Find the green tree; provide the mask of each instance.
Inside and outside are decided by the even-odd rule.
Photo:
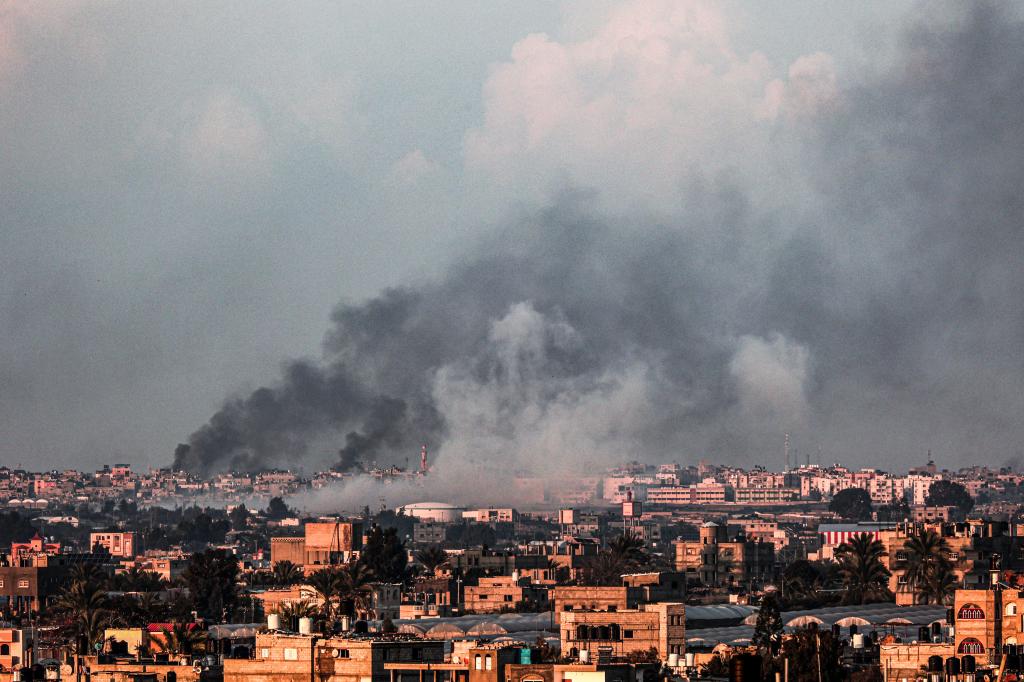
[[[888,600],[892,595],[888,588],[888,581],[891,575],[884,565],[882,560],[887,554],[882,543],[867,533],[854,535],[849,542],[842,544],[835,553],[839,563],[839,575],[845,590],[843,601],[848,604],[863,604]]]
[[[69,617],[72,631],[77,636],[84,636],[89,649],[102,639],[103,631],[110,619],[109,602],[106,591],[101,587],[81,581],[72,581],[60,595],[54,604],[54,610]],[[82,656],[88,652],[77,652]]]
[[[229,514],[229,520],[233,530],[243,530],[248,527],[249,512],[244,504],[238,504]]]
[[[939,480],[931,484],[924,503],[929,506],[950,506],[955,507],[963,514],[967,513],[974,507],[974,500],[963,485],[954,481]]]
[[[290,516],[292,512],[285,503],[281,497],[272,497],[269,501],[266,512],[268,518],[275,520],[279,520]]]
[[[448,563],[449,559],[447,553],[438,546],[434,545],[416,552],[415,557],[416,561],[425,567],[428,573],[435,574],[438,568]]]
[[[227,551],[218,549],[210,549],[204,552],[194,554],[184,572],[182,577],[201,614],[214,622],[221,622],[224,611],[231,609],[238,597],[238,585],[239,569],[237,559]]]
[[[188,656],[205,652],[207,639],[207,633],[202,630],[194,623],[174,623],[170,629],[166,628],[162,629],[163,638],[153,640],[155,647],[161,651],[173,655],[183,655]]]
[[[273,566],[271,579],[274,585],[283,586],[289,586],[301,582],[303,578],[303,571],[301,567],[288,560],[277,561]]]
[[[781,615],[780,604],[773,594],[769,593],[762,599],[751,643],[760,649],[766,650],[773,656],[777,655],[782,642],[784,627]]]
[[[323,612],[325,620],[333,621],[337,613],[337,606],[340,599],[341,588],[338,568],[329,567],[318,570],[306,576],[304,583],[317,592],[323,602]]]
[[[337,570],[337,595],[340,608],[343,614],[358,617],[366,617],[367,613],[371,607],[372,597],[372,589],[371,584],[375,577],[372,571],[360,562],[353,562],[342,567]]]
[[[360,562],[381,582],[401,583],[405,581],[405,571],[408,560],[406,549],[395,528],[383,529],[379,526],[372,526],[360,556]]]
[[[931,603],[940,604],[945,602],[955,588],[955,580],[952,574],[952,566],[948,558],[950,549],[947,541],[933,530],[925,530],[909,537],[903,545],[907,556],[906,573],[907,583],[915,592],[921,603],[927,604]]]
[[[856,521],[870,519],[872,512],[872,505],[870,496],[867,491],[860,488],[848,488],[835,494],[829,506],[829,511],[833,512],[844,518]]]

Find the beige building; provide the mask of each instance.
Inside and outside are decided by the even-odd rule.
[[[547,610],[549,602],[549,591],[547,587],[533,584],[529,577],[497,576],[497,577],[480,577],[477,585],[467,585],[464,589],[464,610],[470,613],[498,613],[516,610],[521,605],[528,606],[536,610]]]
[[[0,628],[0,670],[9,671],[33,665],[32,653],[34,644],[34,628]]]
[[[588,651],[591,662],[605,656],[616,658],[655,649],[660,660],[665,660],[669,654],[683,654],[685,650],[685,608],[683,604],[664,602],[653,604],[643,604],[639,608],[620,611],[569,611],[561,613],[560,632],[562,656],[576,657],[581,651]]]
[[[679,540],[674,543],[676,570],[685,573],[689,582],[696,582],[709,587],[728,587],[744,585],[760,586],[773,578],[775,565],[775,548],[773,543],[749,539],[742,535],[730,536],[726,527],[708,521],[700,529],[699,539],[695,541]]]
[[[384,639],[339,637],[322,639],[315,636],[269,632],[257,634],[253,659],[224,659],[224,682],[307,682],[312,679],[321,682],[390,682],[396,679],[404,682],[419,679],[420,671],[417,667],[423,664],[444,665],[444,642],[413,639]],[[401,672],[408,666],[408,676]]]
[[[90,533],[90,548],[95,548],[97,545],[101,547],[113,557],[134,558],[138,552],[135,533],[128,531],[126,532],[98,532]]]
[[[677,572],[652,572],[650,573],[630,574],[622,576],[623,584],[619,586],[557,586],[553,591],[555,622],[559,622],[563,613],[575,611],[614,612],[635,609],[641,604],[662,601],[681,600],[685,595],[685,575]]]
[[[333,521],[305,523],[303,537],[281,537],[271,538],[271,564],[286,560],[303,567],[307,573],[329,565],[348,563],[362,549],[362,523],[356,522]]]

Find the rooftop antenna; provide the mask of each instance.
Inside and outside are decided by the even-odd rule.
[[[428,469],[427,464],[427,447],[425,443],[421,448],[420,474],[425,475]]]
[[[784,471],[788,471],[790,462],[790,437],[788,433],[785,433],[784,444],[785,466]]]

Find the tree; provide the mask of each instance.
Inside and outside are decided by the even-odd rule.
[[[903,545],[907,556],[906,578],[908,583],[923,603],[941,604],[950,596],[955,588],[955,580],[952,575],[952,566],[948,558],[950,549],[947,541],[932,530],[925,530],[908,538]]]
[[[72,581],[64,592],[59,596],[54,605],[54,609],[71,617],[71,628],[75,635],[84,636],[89,649],[102,638],[104,629],[110,618],[109,603],[106,592],[103,588],[81,581]],[[77,652],[83,656],[89,652]]]
[[[649,557],[646,551],[646,546],[642,538],[638,535],[627,531],[627,532],[615,538],[608,546],[608,551],[620,557],[629,564],[633,566],[638,566],[648,563]]]
[[[225,550],[210,549],[204,552],[194,553],[182,576],[184,581],[201,614],[206,618],[220,623],[225,610],[230,610],[238,596],[238,579],[239,569],[237,559]]]
[[[114,584],[122,590],[128,592],[141,592],[146,593],[159,591],[163,589],[167,586],[166,582],[158,573],[141,569],[136,566],[134,566],[115,576]]]
[[[301,581],[303,577],[303,572],[301,567],[288,560],[284,560],[274,563],[272,571],[272,583],[279,586],[287,586],[292,585]]]
[[[836,493],[829,506],[829,510],[844,518],[857,521],[871,518],[872,508],[871,498],[867,491],[860,488],[849,488]]]
[[[36,534],[36,529],[31,524],[27,518],[23,517],[16,511],[9,512],[0,512],[0,545],[8,546],[13,542],[29,538]]]
[[[974,506],[974,500],[964,486],[957,482],[940,480],[931,484],[924,503],[929,506],[951,506],[955,507],[964,514],[968,513]]]
[[[290,510],[281,497],[272,497],[269,502],[267,508],[266,513],[268,517],[273,520],[280,520],[292,515],[292,510]]]
[[[846,591],[843,598],[845,604],[863,604],[887,600],[892,596],[888,588],[888,581],[891,575],[884,565],[881,559],[887,555],[882,543],[867,533],[854,535],[849,542],[840,545],[836,552],[836,556],[839,562],[839,575]]]
[[[754,646],[767,651],[773,656],[777,655],[782,639],[784,627],[779,603],[773,594],[769,593],[762,600],[756,621],[754,633],[751,642]]]
[[[229,519],[233,530],[243,530],[248,526],[249,512],[244,504],[238,504],[229,514]]]
[[[434,545],[423,549],[419,551],[415,554],[415,559],[431,574],[435,574],[438,568],[448,563],[449,559],[447,553],[438,546]]]
[[[171,629],[162,628],[163,637],[159,639],[154,639],[154,644],[160,651],[175,655],[183,655],[187,656],[205,651],[207,636],[206,632],[200,630],[196,623],[173,623]]]
[[[371,583],[375,578],[373,572],[360,562],[354,562],[340,568],[337,572],[337,594],[339,606],[344,614],[359,617],[365,617],[372,604],[372,590]]]
[[[383,582],[399,583],[405,581],[405,570],[408,560],[404,544],[399,537],[395,528],[384,529],[375,525],[370,531],[360,556],[360,562],[379,580]]]
[[[312,573],[306,577],[305,584],[315,590],[322,600],[324,617],[328,621],[334,620],[336,613],[336,605],[339,600],[341,586],[337,568],[323,568]]]

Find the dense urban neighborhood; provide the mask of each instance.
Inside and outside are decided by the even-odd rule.
[[[122,463],[93,472],[0,470],[0,539],[5,551],[0,568],[0,666],[9,679],[174,680],[363,680],[375,682],[550,682],[579,679],[636,682],[671,676],[698,678],[784,673],[794,679],[916,679],[935,666],[1002,676],[1020,659],[1000,654],[1024,643],[1024,476],[1008,468],[941,470],[931,461],[902,474],[791,462],[783,471],[745,470],[702,462],[694,466],[628,464],[576,479],[517,477],[513,484],[520,506],[488,507],[420,499],[389,509],[385,503],[339,514],[308,513],[300,505],[312,490],[328,489],[343,510],[349,484],[370,482],[384,493],[397,483],[427,486],[431,472],[424,455],[419,469],[328,471],[307,476],[287,471],[219,474],[207,479],[172,469],[137,472]]]

